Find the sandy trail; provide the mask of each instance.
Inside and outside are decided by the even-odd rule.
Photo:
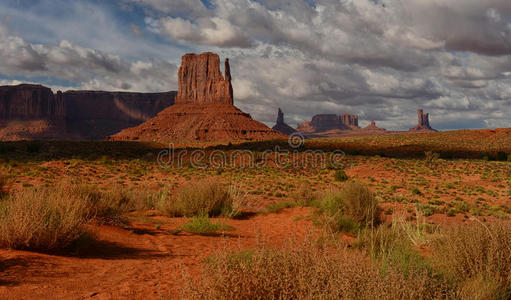
[[[285,209],[279,214],[256,215],[244,220],[229,220],[225,222],[237,229],[218,236],[200,236],[183,233],[176,235],[168,233],[185,220],[179,219],[166,219],[171,224],[162,225],[157,231],[156,226],[150,224],[134,223],[131,230],[110,226],[94,227],[98,239],[86,251],[78,256],[50,255],[24,251],[0,250],[0,299],[175,299],[180,297],[179,288],[182,284],[182,274],[187,274],[193,277],[200,273],[202,261],[211,254],[224,249],[231,250],[251,248],[262,242],[277,247],[284,245],[288,240],[301,240],[315,229],[310,221],[302,219],[311,212],[306,208]]]

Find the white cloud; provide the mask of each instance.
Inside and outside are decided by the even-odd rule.
[[[38,24],[53,39],[39,40],[40,30],[26,30],[20,33],[10,32],[0,23],[0,72],[6,77],[22,77],[44,76],[76,82],[79,87],[94,89],[123,89],[147,91],[176,89],[176,65],[184,52],[214,51],[231,59],[236,104],[259,120],[269,123],[274,121],[277,107],[282,107],[289,122],[295,124],[317,113],[356,113],[366,119],[375,118],[379,125],[393,129],[408,129],[416,123],[416,109],[423,106],[431,113],[432,125],[439,128],[474,127],[510,124],[506,117],[511,114],[511,75],[511,2],[503,0],[382,0],[315,0],[314,6],[303,0],[213,0],[207,7],[199,0],[121,0],[124,9],[140,15],[139,7],[144,9],[139,23],[117,19],[109,9],[82,1],[73,1],[69,8],[70,17],[48,18],[41,7],[25,12],[0,3],[1,14],[10,14],[19,25],[23,19],[29,24]]]
[[[161,60],[137,61],[131,62],[123,59],[117,55],[107,54],[97,50],[80,46],[64,40],[57,45],[45,45],[28,43],[20,37],[12,35],[3,24],[0,28],[0,69],[5,74],[12,76],[32,77],[37,76],[51,77],[62,80],[77,82],[79,86],[88,89],[124,90],[145,91],[166,91],[176,88],[176,75],[177,68],[174,64]]]

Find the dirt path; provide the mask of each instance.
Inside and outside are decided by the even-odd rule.
[[[7,250],[0,250],[0,299],[174,299],[179,298],[179,288],[182,284],[182,274],[195,276],[200,272],[202,260],[215,252],[224,249],[252,248],[260,242],[279,247],[291,239],[299,240],[315,229],[310,221],[301,219],[309,214],[309,209],[305,208],[284,209],[280,214],[256,215],[244,220],[229,220],[225,222],[237,229],[218,236],[201,236],[186,234],[174,235],[168,232],[175,228],[184,221],[180,219],[167,219],[167,224],[157,228],[150,224],[134,223],[131,230],[108,226],[94,227],[98,240],[90,246],[87,251],[79,256],[48,255],[31,252]]]

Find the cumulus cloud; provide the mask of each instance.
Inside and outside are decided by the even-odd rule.
[[[176,69],[180,55],[189,52],[213,51],[230,58],[236,104],[259,120],[273,124],[278,106],[284,109],[288,122],[294,125],[319,113],[356,113],[365,122],[374,118],[379,125],[391,129],[408,129],[416,123],[416,110],[421,106],[431,113],[431,124],[438,129],[470,127],[510,126],[506,116],[511,115],[511,2],[504,0],[342,0],[172,0],[120,0],[122,8],[140,21],[111,21],[113,14],[100,6],[92,6],[95,17],[87,21],[110,29],[110,34],[103,34],[101,28],[80,34],[79,26],[69,19],[64,20],[68,31],[62,31],[53,42],[36,42],[30,32],[14,33],[0,24],[0,72],[6,76],[48,76],[77,83],[79,87],[95,89],[125,89],[145,91],[176,89]],[[73,7],[75,14],[91,5],[77,0]],[[53,26],[43,25],[50,32],[58,31],[58,19]],[[13,18],[23,19],[23,12],[18,12]],[[94,35],[102,35],[100,42],[93,39]],[[172,50],[173,55],[166,55],[166,47]],[[37,20],[38,16],[31,15],[27,20]],[[4,11],[10,11],[8,6],[0,4]]]
[[[199,0],[136,0],[121,0],[122,5],[131,4],[136,4],[152,8],[158,11],[166,13],[177,14],[194,15],[192,16],[201,15],[207,13],[207,10],[203,3]]]
[[[88,89],[158,91],[175,89],[176,75],[177,68],[175,64],[160,60],[137,61],[131,62],[123,59],[119,56],[105,53],[97,50],[77,45],[65,40],[56,45],[32,44],[9,32],[5,25],[0,24],[0,69],[3,73],[12,76],[32,77],[37,76],[51,77],[67,81],[76,82],[78,86]]]
[[[145,21],[152,26],[152,31],[168,35],[174,39],[180,41],[184,41],[200,45],[204,45],[224,47],[249,47],[253,45],[250,39],[242,30],[223,19],[217,17],[211,18],[203,18],[199,19],[195,22],[177,17],[178,18],[167,17],[156,21],[150,18]]]

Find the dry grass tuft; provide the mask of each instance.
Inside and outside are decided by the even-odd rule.
[[[378,221],[378,210],[377,201],[374,196],[365,185],[355,182],[349,182],[344,185],[340,195],[343,200],[344,208],[344,214],[352,218],[354,221],[366,226],[374,226]]]
[[[0,198],[1,198],[6,195],[6,193],[5,189],[9,182],[9,178],[8,175],[4,174],[5,173],[0,172]]]
[[[471,298],[470,295],[478,295],[479,299],[508,299],[511,295],[511,226],[510,222],[496,221],[489,224],[478,223],[462,226],[456,226],[445,230],[439,238],[435,240],[432,246],[434,265],[458,283],[461,298]]]
[[[308,242],[285,249],[275,250],[265,248],[235,253],[221,254],[213,257],[206,263],[204,271],[200,281],[196,283],[190,283],[184,287],[184,297],[191,299],[378,299],[435,299],[442,298],[451,291],[446,285],[429,276],[427,272],[415,271],[405,274],[397,269],[390,267],[384,272],[362,252],[343,249],[319,249]]]
[[[171,216],[184,216],[189,217],[206,215],[212,217],[222,215],[232,215],[238,208],[235,201],[232,190],[228,187],[212,180],[206,180],[188,184],[177,193],[176,199],[162,198],[158,206],[161,211]]]
[[[374,196],[365,185],[357,182],[348,182],[343,185],[342,190],[334,190],[324,193],[315,204],[319,209],[318,211],[327,227],[334,231],[346,231],[355,233],[366,227],[372,227],[379,223],[379,208],[376,200]]]
[[[75,192],[70,185],[60,185],[52,188],[33,188],[16,191],[0,204],[0,246],[15,249],[44,250],[52,250],[64,248],[86,233],[84,226],[89,216],[89,207],[90,199],[86,198]]]

